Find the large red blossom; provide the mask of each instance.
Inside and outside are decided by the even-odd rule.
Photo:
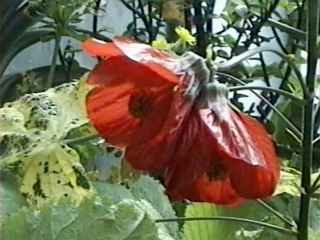
[[[112,43],[105,43],[94,40],[84,41],[83,48],[89,55],[102,59],[89,75],[88,83],[95,86],[87,98],[87,107],[88,117],[99,133],[110,143],[126,149],[125,156],[134,168],[145,171],[162,173],[169,193],[173,199],[189,199],[195,201],[205,201],[219,204],[232,205],[239,203],[246,199],[266,198],[273,193],[279,177],[279,164],[272,141],[261,124],[255,120],[243,114],[231,110],[223,93],[219,88],[210,91],[205,87],[208,82],[208,73],[200,57],[190,53],[180,57],[158,51],[147,45],[121,38],[115,38]]]

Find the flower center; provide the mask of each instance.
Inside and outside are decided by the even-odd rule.
[[[215,162],[217,163],[214,163],[209,174],[210,179],[214,181],[215,180],[223,180],[228,176],[228,172],[225,166],[219,161]]]
[[[135,117],[137,118],[141,118],[143,117],[150,111],[152,103],[152,99],[150,95],[149,95],[143,90],[138,90],[131,94],[129,101],[129,106],[128,106],[130,114]]]

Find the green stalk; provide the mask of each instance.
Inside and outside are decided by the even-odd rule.
[[[315,138],[313,142],[313,144],[316,144],[319,140],[320,142],[320,136],[316,138]]]
[[[207,43],[206,34],[204,27],[204,23],[205,23],[203,14],[202,10],[202,1],[196,0],[197,1],[193,1],[194,14],[194,18],[196,29],[197,47],[197,51],[200,56],[205,57]]]
[[[57,63],[57,61],[60,45],[61,40],[61,36],[57,34],[55,38],[54,49],[51,65],[47,81],[46,86],[47,88],[51,88],[53,85],[55,74],[56,67]]]
[[[302,144],[300,139],[302,138],[302,134],[298,128],[280,111],[267,99],[260,94],[255,91],[256,90],[249,89],[252,93],[266,103],[288,126],[290,130],[291,129],[293,135],[295,139],[298,139],[299,144]],[[234,83],[237,83],[243,86],[246,86],[246,83],[243,81],[229,74],[220,72],[216,72],[217,75],[219,75],[228,79]]]
[[[287,62],[289,65],[293,70],[300,84],[304,94],[304,96],[307,95],[307,91],[308,91],[306,84],[302,75],[299,68],[290,60],[289,60],[288,56],[278,51],[268,47],[256,47],[258,48],[251,49],[237,56],[236,56],[229,60],[225,62],[217,64],[217,70],[220,72],[227,72],[234,67],[239,65],[240,64],[245,60],[247,60],[251,57],[255,56],[257,54],[264,52],[271,52],[277,55]]]
[[[320,174],[319,174],[313,183],[311,189],[312,187],[312,193],[313,193],[319,188],[320,178]]]
[[[166,219],[161,219],[155,220],[156,223],[171,222],[177,222],[198,221],[224,221],[242,223],[250,224],[263,227],[279,232],[286,234],[293,235],[297,235],[297,232],[293,230],[281,227],[267,223],[250,219],[222,216],[218,216],[214,217],[192,217],[188,218],[186,217],[182,217]]]
[[[95,11],[93,15],[93,24],[92,29],[93,33],[97,33],[98,31],[98,16],[100,8],[101,2],[101,0],[96,0],[95,2],[95,6],[94,11]]]
[[[236,86],[235,87],[231,87],[230,86],[229,91],[249,90],[262,90],[268,92],[274,92],[289,98],[300,103],[304,103],[304,100],[287,91],[270,87],[260,86]]]
[[[314,100],[315,84],[317,61],[317,43],[318,31],[316,31],[319,27],[319,0],[310,0],[306,3],[308,4],[307,15],[307,50],[308,54],[307,61],[307,71],[306,82],[308,90],[308,94],[305,95],[306,104],[304,108],[303,137],[302,169],[302,173],[301,186],[303,190],[301,194],[298,230],[298,240],[308,240],[309,238],[308,230],[309,226],[309,221],[310,201],[312,192],[311,185],[312,164],[313,158],[313,146],[314,124],[314,113],[313,108]]]
[[[292,228],[296,227],[295,222],[291,219],[289,219],[283,215],[283,214],[279,212],[264,201],[260,199],[257,199],[257,202],[267,210],[273,214],[281,220],[284,222],[282,223],[284,223]]]
[[[71,139],[64,139],[64,143],[70,145],[78,145],[84,143],[85,143],[91,140],[98,139],[99,137],[99,135],[95,134],[91,134],[93,135],[90,135],[82,137]]]
[[[289,25],[278,21],[271,18],[268,18],[267,23],[271,26],[275,28],[279,29],[279,30],[289,34],[292,38],[300,40],[305,40],[306,36],[306,33],[303,31],[297,28],[295,28]]]

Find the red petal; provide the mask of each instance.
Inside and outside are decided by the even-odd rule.
[[[235,190],[242,196],[249,199],[264,198],[271,196],[275,189],[280,175],[280,168],[279,163],[274,145],[271,139],[268,134],[264,128],[260,123],[253,119],[242,114],[237,117],[242,121],[253,140],[257,148],[261,153],[266,164],[265,166],[254,166],[243,161],[235,161],[233,158],[230,162],[230,176],[232,184]]]
[[[223,159],[235,159],[246,162],[248,164],[256,166],[265,166],[264,158],[260,151],[257,147],[254,140],[243,123],[237,116],[228,106],[227,104],[216,102],[214,108],[208,109],[203,109],[199,111],[203,120],[206,123],[217,143],[217,147],[221,153]]]
[[[152,85],[165,84],[175,84],[179,82],[175,72],[171,71],[173,69],[165,68],[165,62],[169,66],[173,65],[178,66],[179,65],[175,58],[169,57],[145,44],[138,43],[121,38],[115,39],[113,43],[106,43],[92,39],[89,39],[84,42],[82,46],[85,52],[92,56],[100,57],[104,60],[102,65],[100,64],[91,74],[89,78],[89,83],[94,84],[116,84],[120,81],[124,81],[123,77],[126,76],[132,80],[134,80],[133,83],[141,86],[141,84]],[[142,57],[140,58],[132,58],[132,52]]]
[[[123,52],[112,43],[113,42],[107,43],[99,40],[93,39],[87,39],[86,41],[82,43],[82,48],[86,54],[87,54],[93,57],[103,57],[104,60],[106,60],[113,57],[120,57],[124,56]]]
[[[213,181],[209,179],[207,175],[204,175],[198,179],[191,188],[192,190],[189,197],[190,200],[200,202],[209,202],[221,205],[225,205],[230,207],[234,207],[239,205],[245,201],[244,199],[237,194],[234,190],[232,186],[229,178],[225,178],[224,180],[215,180]]]
[[[210,168],[215,154],[215,147],[208,137],[209,130],[208,132],[206,125],[202,121],[196,110],[193,110],[183,124],[182,132],[178,140],[179,140],[178,144],[176,145],[175,154],[167,170],[165,178],[168,191],[172,193],[172,195],[184,195],[184,191],[189,187]]]
[[[165,178],[168,192],[172,199],[179,200],[187,199],[199,202],[211,202],[217,204],[230,205],[237,205],[244,200],[234,191],[230,183],[230,179],[227,177],[223,180],[210,180],[206,174],[206,172],[210,172],[217,160],[217,153],[216,142],[212,137],[210,131],[200,117],[197,111],[193,111],[188,117],[184,124],[183,132],[179,138],[179,142],[174,157],[168,166]]]
[[[185,101],[184,97],[180,95],[176,95],[174,100],[172,102],[169,112],[165,121],[163,125],[159,130],[158,134],[151,140],[142,144],[134,144],[127,147],[125,156],[126,158],[134,168],[145,171],[150,171],[154,172],[164,169],[170,161],[175,161],[175,157],[178,146],[182,141],[181,135],[183,132],[183,122],[190,112],[192,105],[192,101]]]
[[[87,112],[90,120],[102,137],[106,138],[109,143],[122,147],[133,144],[143,143],[156,135],[160,128],[161,128],[168,113],[172,97],[171,91],[164,89],[157,89],[159,92],[154,89],[146,90],[152,100],[151,106],[148,113],[140,118],[135,117],[130,113],[129,106],[130,97],[134,93],[134,89],[129,82],[125,82],[117,86],[109,87],[99,87],[93,90],[87,97]]]
[[[212,132],[212,137],[216,140],[219,158],[223,160],[228,169],[231,182],[233,188],[241,197],[252,199],[263,198],[271,195],[275,188],[280,174],[278,159],[272,142],[263,126],[255,120],[244,115],[240,115],[233,112],[226,106],[220,105],[219,108],[208,110],[201,110],[201,115],[203,120]]]
[[[126,81],[130,82],[133,86],[141,88],[146,87],[174,86],[172,80],[178,81],[177,76],[172,73],[164,75],[160,75],[148,67],[132,61],[125,57],[121,57],[117,58],[112,58],[107,61],[104,61],[97,65],[90,74],[88,80],[88,84],[99,85],[112,86],[120,84]],[[160,68],[162,66],[157,66]]]
[[[114,44],[125,53],[127,57],[134,61],[144,65],[148,66],[148,68],[169,80],[174,83],[178,83],[177,79],[171,77],[172,73],[177,74],[184,74],[184,66],[179,62],[177,57],[153,48],[149,45],[136,42],[129,39],[121,37],[118,37],[113,39]]]
[[[83,45],[84,50],[95,56],[102,57],[107,60],[99,63],[91,73],[87,82],[98,86],[88,95],[87,102],[87,110],[89,118],[100,134],[112,144],[120,146],[126,146],[132,144],[138,144],[146,141],[153,137],[161,128],[169,110],[172,97],[173,88],[179,80],[177,76],[160,65],[155,64],[151,61],[152,67],[150,67],[148,62],[144,63],[136,62],[129,58],[113,43],[103,43],[92,40],[87,40]],[[152,99],[152,108],[145,117],[136,118],[129,112],[129,102],[132,95],[140,91],[148,93]],[[131,47],[135,47],[133,42],[126,47],[129,52]],[[134,43],[143,46],[143,44]]]

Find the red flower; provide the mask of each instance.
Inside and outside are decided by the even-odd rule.
[[[156,50],[147,45],[117,37],[112,43],[103,43],[88,39],[83,45],[83,49],[91,55],[102,59],[89,76],[88,83],[96,86],[87,97],[87,110],[89,118],[98,131],[109,143],[126,148],[125,157],[136,169],[151,172],[159,171],[163,173],[168,192],[173,199],[183,199],[187,198],[194,201],[204,201],[230,205],[239,203],[245,199],[265,198],[273,193],[279,177],[279,166],[274,147],[272,142],[262,125],[253,119],[242,114],[234,112],[228,107],[226,98],[219,89],[209,90],[205,87],[208,82],[209,75],[201,58],[189,53],[182,57],[173,56]]]
[[[171,195],[176,199],[182,199],[186,198],[195,201],[213,202],[217,204],[236,205],[247,199],[265,198],[272,195],[278,181],[280,171],[278,161],[273,144],[262,125],[255,120],[242,114],[233,112],[226,106],[220,106],[219,112],[215,112],[214,109],[204,109],[193,115],[198,121],[198,126],[190,122],[188,127],[191,129],[198,128],[198,134],[190,145],[182,146],[181,151],[186,151],[187,158],[181,154],[168,168],[166,179],[166,184]],[[194,170],[199,169],[199,162],[207,169],[202,169],[202,176],[191,174]],[[225,112],[225,118],[222,117]],[[190,182],[190,177],[193,177]]]

